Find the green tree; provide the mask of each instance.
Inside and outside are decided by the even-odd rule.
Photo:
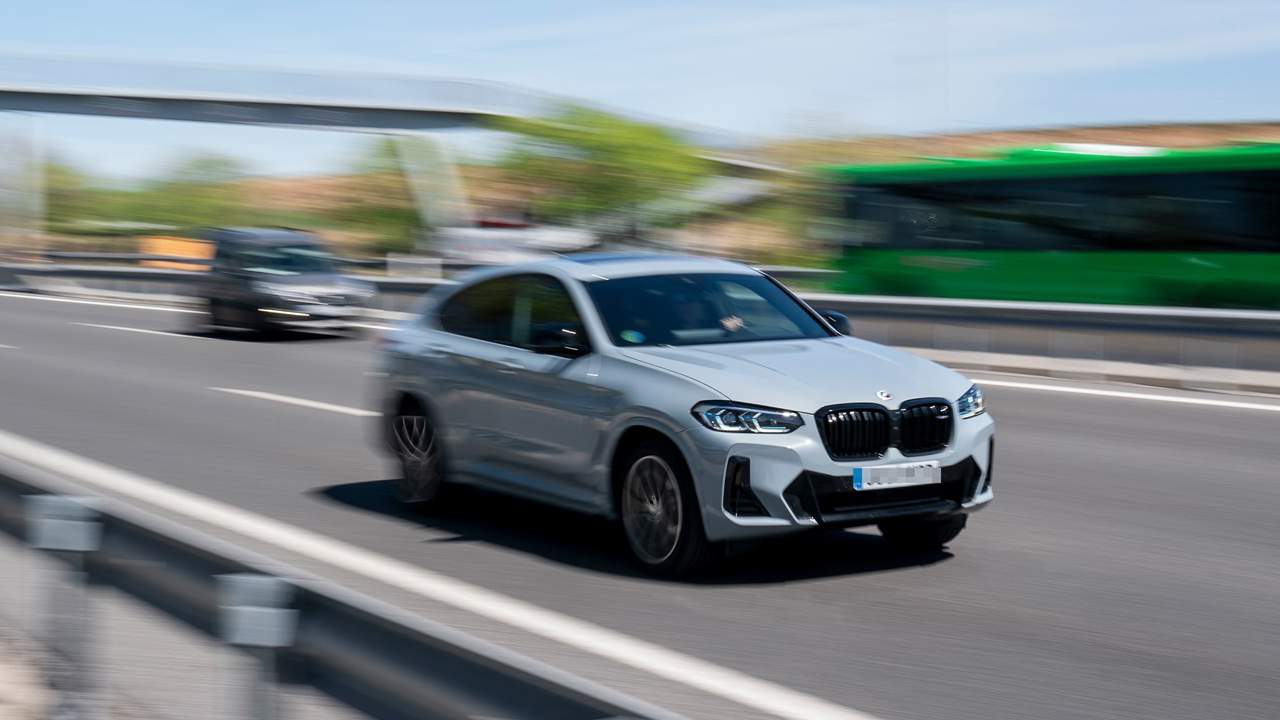
[[[513,178],[532,187],[534,209],[541,217],[564,222],[578,217],[630,212],[646,203],[690,189],[708,173],[707,163],[698,157],[694,148],[664,128],[573,105],[545,119],[494,119],[494,127],[520,136],[500,162]]]
[[[130,220],[185,226],[232,225],[242,223],[248,212],[247,199],[240,182],[247,174],[247,167],[240,161],[231,157],[213,154],[195,154],[176,162],[161,178],[145,184],[139,191],[129,194],[115,211],[128,214]]]
[[[53,159],[45,164],[43,181],[45,196],[45,209],[46,221],[50,223],[67,223],[82,219],[93,211],[92,205],[94,194],[88,175],[63,160]]]

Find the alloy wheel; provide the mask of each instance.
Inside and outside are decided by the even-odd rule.
[[[398,415],[392,421],[393,441],[403,469],[402,477],[395,485],[397,498],[405,502],[415,502],[430,499],[434,494],[439,481],[439,456],[434,429],[428,419],[422,415]]]
[[[622,497],[622,521],[631,547],[643,562],[655,565],[662,563],[672,556],[678,546],[684,518],[679,482],[671,467],[661,458],[655,455],[646,455],[633,463],[625,479]]]

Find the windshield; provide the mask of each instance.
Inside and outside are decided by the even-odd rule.
[[[317,246],[309,244],[294,245],[263,246],[246,249],[243,255],[243,262],[246,269],[256,272],[290,275],[316,273],[337,273],[335,256]]]
[[[829,337],[829,333],[810,313],[772,281],[761,275],[731,274],[692,274],[647,276],[587,282],[588,290],[615,344],[621,346],[686,345]]]

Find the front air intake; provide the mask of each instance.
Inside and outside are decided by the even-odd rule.
[[[738,456],[732,456],[726,465],[724,503],[725,510],[731,514],[742,517],[757,516],[767,516],[768,513],[759,499],[752,490],[750,482],[750,459]]]

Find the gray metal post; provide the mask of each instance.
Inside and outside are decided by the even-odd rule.
[[[455,162],[449,149],[445,144],[425,133],[398,133],[391,136],[399,164],[406,179],[423,228],[430,234],[442,228],[470,227],[474,225],[473,211],[468,200]],[[421,238],[416,249],[421,254],[425,249]]]
[[[43,149],[35,116],[28,113],[0,112],[0,260],[12,260],[42,245],[46,211],[44,192],[45,187]],[[17,286],[17,280],[11,272],[0,270],[0,286]]]
[[[56,706],[53,716],[56,720],[95,720],[106,715],[101,708],[95,663],[93,617],[84,556],[99,549],[101,539],[101,524],[90,500],[63,496],[39,495],[25,498],[30,545],[63,556],[72,566],[63,575],[61,581],[48,582],[45,600],[37,605],[36,613],[43,613],[42,637],[52,659],[45,671],[55,692]]]
[[[292,598],[292,587],[281,578],[255,574],[219,575],[219,585],[223,639],[229,644],[245,648],[254,659],[254,668],[248,683],[243,715],[232,715],[257,720],[275,720],[278,714],[275,688],[276,682],[276,656],[278,649],[292,645],[298,613],[288,607]]]

